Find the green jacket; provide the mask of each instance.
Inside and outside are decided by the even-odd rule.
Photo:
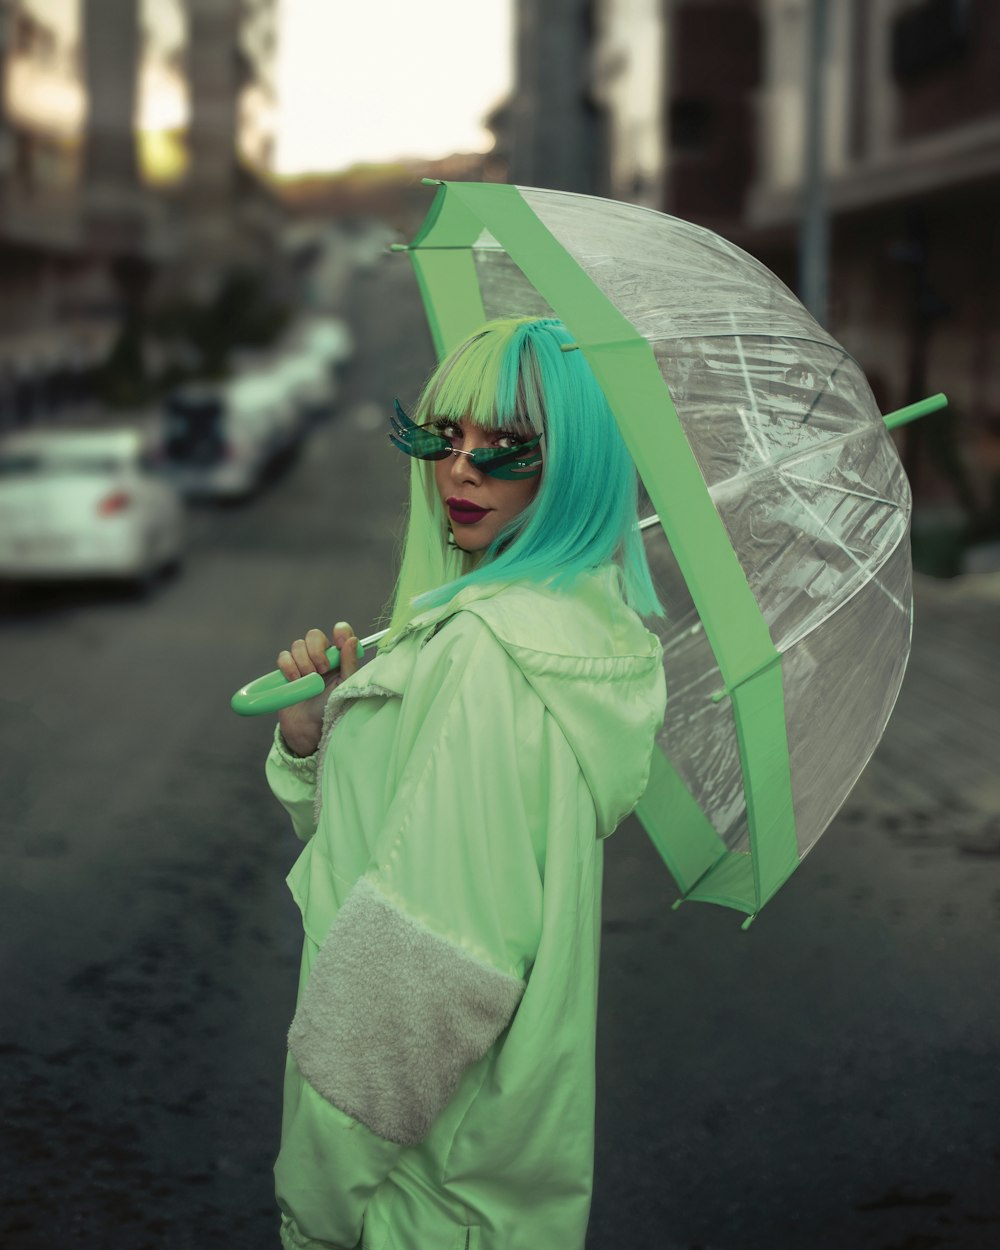
[[[303,916],[305,937],[298,1005],[289,1035],[282,1142],[275,1170],[285,1248],[363,1247],[367,1250],[575,1250],[584,1244],[592,1186],[595,1028],[602,868],[602,841],[635,805],[646,783],[654,737],[663,719],[665,696],[660,644],[619,597],[617,573],[609,567],[560,592],[530,584],[466,588],[447,605],[424,614],[330,696],[318,753],[304,760],[289,755],[277,733],[267,764],[268,781],[306,845],[287,879]]]

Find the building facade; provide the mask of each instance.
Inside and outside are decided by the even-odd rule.
[[[991,0],[656,0],[600,0],[590,48],[581,55],[606,118],[597,185],[608,195],[649,205],[707,226],[747,249],[803,294],[805,258],[818,259],[802,240],[818,227],[827,276],[821,318],[865,368],[883,412],[941,390],[949,396],[949,413],[906,427],[899,440],[920,508],[956,502],[972,532],[1000,531],[1000,300],[1000,257],[995,223],[1000,213],[1000,6]],[[824,18],[820,65],[810,35],[817,13]]]
[[[994,363],[1000,343],[1000,261],[995,224],[1000,204],[1000,7],[986,0],[847,0],[826,5],[827,31],[824,75],[824,195],[829,222],[830,329],[862,363],[884,412],[940,390],[949,395],[949,415],[908,426],[900,441],[919,502],[958,500],[976,531],[1000,525],[1000,371]],[[805,41],[809,0],[764,0],[760,7],[766,58],[760,94],[756,174],[746,202],[745,224],[763,259],[793,276],[804,195],[802,122],[809,64]]]
[[[282,213],[266,182],[275,126],[274,74],[278,0],[0,0],[0,411],[0,426],[31,419],[46,388],[42,379],[65,359],[100,361],[128,319],[160,289],[204,295],[233,264],[273,264]]]
[[[667,12],[663,0],[600,0],[596,7],[595,42],[592,58],[593,94],[606,116],[607,147],[604,168],[599,171],[598,186],[608,197],[660,208],[665,196],[664,183],[667,29]]]
[[[665,143],[662,208],[669,213],[703,224],[739,241],[743,226],[745,202],[756,171],[757,126],[756,101],[762,77],[763,43],[757,0],[666,0],[664,22],[667,35],[665,62]]]
[[[518,185],[537,186],[594,194],[605,188],[608,155],[607,116],[596,91],[592,65],[596,31],[598,0],[515,0],[515,51],[514,86],[508,106],[503,110],[497,138],[507,160],[510,181]]]

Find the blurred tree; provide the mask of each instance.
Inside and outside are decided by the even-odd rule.
[[[100,399],[110,407],[129,409],[139,407],[149,401],[152,396],[152,383],[146,368],[141,319],[137,314],[124,319],[118,336],[107,359],[98,371],[97,392]]]
[[[230,270],[223,277],[214,295],[206,303],[184,298],[176,300],[160,308],[153,318],[153,330],[160,337],[172,342],[177,350],[161,384],[171,385],[185,377],[222,378],[228,373],[232,353],[241,348],[265,348],[273,344],[286,329],[290,316],[290,308],[272,295],[268,278],[263,272],[242,267]]]
[[[147,318],[145,308],[154,273],[153,263],[138,255],[123,254],[111,260],[110,271],[121,302],[121,325],[116,339],[107,358],[96,372],[96,392],[99,399],[112,408],[136,408],[148,402],[153,392],[153,384],[147,367],[144,346]]]

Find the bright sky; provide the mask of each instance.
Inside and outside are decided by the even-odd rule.
[[[512,69],[512,0],[283,0],[276,81],[279,107],[276,169],[282,174],[343,169],[357,162],[379,162],[405,156],[440,157],[454,151],[486,151],[492,140],[481,119],[509,92]]]

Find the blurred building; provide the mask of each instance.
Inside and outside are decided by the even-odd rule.
[[[66,388],[51,381],[61,373],[80,374],[93,356],[107,349],[107,336],[96,342],[78,333],[68,306],[87,299],[82,293],[89,279],[82,225],[85,120],[87,101],[82,60],[82,13],[77,3],[38,5],[7,0],[0,4],[0,427],[15,421],[24,423],[51,406],[52,396]]]
[[[670,0],[664,5],[667,36],[665,147],[662,208],[669,213],[701,223],[733,239],[741,234],[748,192],[755,173],[758,90],[761,84],[763,43],[758,0]]]
[[[497,135],[498,158],[506,160],[511,183],[596,194],[603,186],[607,159],[606,111],[598,101],[591,63],[595,45],[598,0],[515,0],[515,46],[514,87],[508,104],[489,120]]]
[[[515,87],[511,97],[488,120],[497,137],[497,155],[508,162],[510,182],[610,196],[662,209],[738,234],[743,220],[743,206],[753,177],[757,132],[756,94],[762,74],[761,0],[522,0],[516,7]]]
[[[275,133],[274,76],[278,0],[0,0],[0,426],[24,422],[51,405],[44,377],[68,359],[78,373],[104,360],[126,321],[161,290],[205,292],[234,264],[275,264],[282,212],[266,181]]]
[[[154,45],[158,22],[167,10],[126,0],[104,0],[99,4],[90,3],[76,9],[80,21],[78,62],[82,71],[79,88],[85,99],[85,114],[80,118],[76,136],[82,150],[81,194],[70,204],[79,247],[103,257],[167,258],[177,243],[156,189],[146,184],[138,137],[145,121],[146,48]],[[144,6],[151,20],[148,26],[142,23]],[[176,14],[176,2],[169,8]]]
[[[596,182],[601,194],[659,209],[664,199],[665,116],[666,104],[667,7],[662,0],[599,0],[596,5],[595,38],[591,60],[594,97],[604,112],[607,143],[604,166]]]
[[[186,253],[192,274],[204,280],[206,264],[210,269],[233,260],[250,261],[262,249],[269,249],[281,224],[280,207],[258,175],[270,167],[274,145],[276,117],[274,74],[278,11],[277,0],[187,0],[190,29],[186,62],[190,102],[188,143],[190,161],[182,195],[188,234]]]
[[[1000,333],[1000,270],[996,226],[1000,201],[1000,7],[990,0],[869,0],[865,3],[827,3],[826,61],[824,69],[824,192],[830,228],[830,329],[862,363],[884,412],[940,390],[949,395],[949,414],[905,427],[903,456],[919,499],[958,498],[979,528],[1000,524],[1000,373],[993,363]],[[743,213],[751,248],[794,280],[803,200],[803,115],[810,68],[806,34],[808,0],[761,0],[760,13],[765,60],[759,100],[755,171]]]
[[[808,201],[825,226],[829,328],[861,362],[885,412],[942,389],[950,396],[949,413],[905,428],[902,450],[919,500],[958,499],[976,527],[1000,531],[1000,371],[992,363],[1000,354],[1000,260],[995,223],[1000,215],[1000,8],[993,0],[599,0],[564,3],[518,5],[517,93],[500,117],[511,152],[511,180],[594,192],[649,205],[710,227],[755,254],[794,288],[800,288],[803,226]],[[820,177],[807,186],[806,138],[810,83],[819,82]],[[812,66],[808,24],[813,11],[825,12],[825,56],[819,72]],[[590,162],[572,154],[581,142],[591,146]]]

